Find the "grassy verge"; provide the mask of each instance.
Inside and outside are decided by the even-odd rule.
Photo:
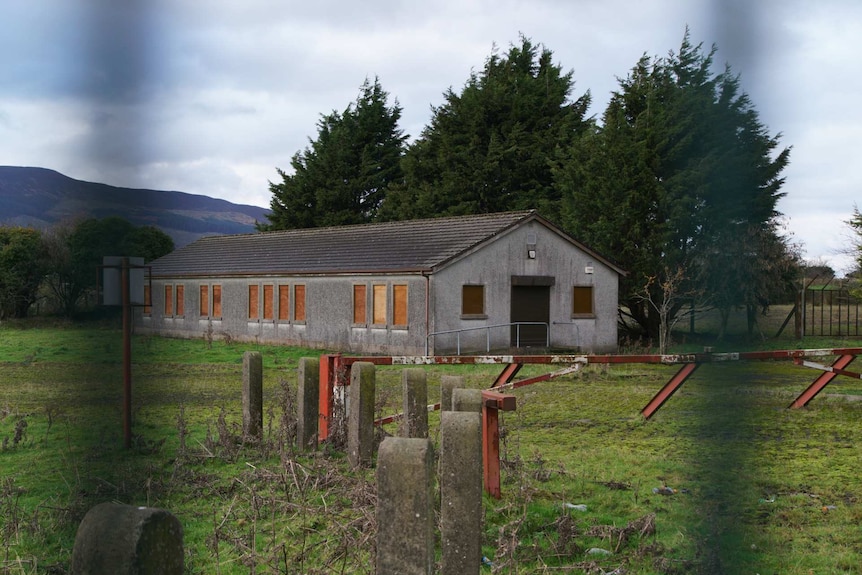
[[[859,469],[862,457],[855,440],[862,411],[862,387],[857,379],[839,378],[805,410],[785,409],[818,373],[782,361],[704,365],[649,422],[638,413],[676,368],[638,365],[588,369],[576,375],[517,389],[518,411],[503,415],[503,499],[485,499],[484,573],[733,573],[830,574],[855,572],[862,549]],[[25,325],[0,325],[0,573],[62,573],[67,571],[77,524],[89,508],[103,500],[168,508],[184,523],[187,573],[374,573],[375,496],[374,471],[352,472],[339,450],[329,446],[314,454],[298,454],[291,448],[294,420],[295,370],[298,358],[318,352],[281,347],[136,337],[134,341],[134,450],[122,450],[120,344],[118,329],[43,325],[31,330]],[[250,348],[264,354],[265,438],[257,444],[243,443],[241,436],[241,357]],[[498,371],[492,366],[429,368],[429,400],[436,401],[441,373],[463,373],[472,387],[486,387]],[[400,409],[400,371],[382,367],[378,372],[378,404],[381,415]],[[835,343],[811,340],[777,347],[833,347]],[[432,436],[436,438],[439,416],[431,414]],[[552,370],[530,365],[526,376]],[[395,424],[380,432],[397,433]]]

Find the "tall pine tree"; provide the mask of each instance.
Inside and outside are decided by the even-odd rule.
[[[569,100],[573,87],[572,72],[565,72],[552,61],[552,52],[522,37],[520,45],[512,46],[504,56],[494,53],[487,60],[481,73],[471,75],[460,95],[450,89],[444,93],[445,104],[433,109],[432,121],[408,150],[404,160],[404,182],[391,189],[381,210],[381,218],[392,219],[485,213],[533,208],[554,219],[559,212],[559,196],[554,186],[550,162],[559,147],[565,148],[571,145],[585,126],[584,117],[590,101],[589,92],[575,101]]]
[[[629,273],[621,288],[621,301],[636,322],[651,336],[658,334],[659,320],[648,301],[660,302],[664,296],[658,289],[665,279],[658,276],[647,299],[643,287],[664,270],[685,270],[685,281],[678,284],[683,293],[700,294],[715,306],[748,305],[757,299],[762,288],[755,289],[750,282],[764,283],[765,260],[749,253],[768,250],[774,258],[777,244],[790,259],[790,250],[778,233],[776,203],[781,196],[782,172],[789,160],[789,149],[779,149],[779,136],[770,136],[729,67],[719,74],[712,73],[714,48],[706,54],[700,45],[692,46],[687,30],[679,52],[664,58],[643,57],[615,91],[602,118],[602,122],[569,150],[561,154],[556,175],[558,188],[563,196],[563,225],[576,236],[604,253],[612,254]],[[730,283],[728,267],[716,265],[720,260],[742,265]],[[756,244],[742,238],[759,238]]]
[[[365,223],[374,220],[390,182],[401,180],[401,163],[406,138],[398,126],[402,110],[396,101],[393,106],[388,106],[388,95],[375,77],[374,82],[366,81],[362,86],[358,98],[341,113],[335,111],[322,117],[318,123],[317,139],[310,141],[310,146],[294,155],[291,161],[292,173],[277,169],[282,182],[270,184],[271,197],[269,223],[257,226],[263,231]]]

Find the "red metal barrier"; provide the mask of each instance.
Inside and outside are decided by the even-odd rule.
[[[588,364],[616,364],[637,363],[671,365],[682,364],[677,372],[640,412],[645,419],[652,417],[698,368],[704,363],[744,360],[793,360],[800,365],[825,371],[789,407],[802,408],[839,374],[862,379],[862,375],[844,369],[862,352],[862,348],[842,348],[835,349],[783,350],[731,353],[709,353],[662,355],[632,355],[452,356],[391,356],[345,357],[338,354],[322,355],[320,359],[319,390],[319,440],[324,442],[329,436],[336,388],[349,385],[348,370],[353,363],[360,361],[381,365],[463,365],[504,364],[504,368],[493,384],[491,390],[482,391],[483,402],[482,413],[484,484],[485,490],[493,497],[500,499],[499,411],[515,411],[516,396],[498,393],[500,389],[520,387],[552,379],[575,372]],[[525,364],[568,364],[564,368],[554,372],[513,382],[515,376]],[[839,355],[830,367],[806,361],[805,357],[822,357]],[[376,426],[396,421],[404,415],[398,414],[375,421]],[[428,406],[429,410],[440,409],[440,403]]]

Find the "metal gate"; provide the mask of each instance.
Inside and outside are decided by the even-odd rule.
[[[827,284],[820,286],[810,286],[801,292],[802,332],[804,336],[833,336],[837,337],[858,336],[862,333],[862,317],[860,317],[860,309],[862,302],[851,295],[846,287]]]

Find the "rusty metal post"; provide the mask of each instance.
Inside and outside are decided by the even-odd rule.
[[[122,303],[123,359],[123,414],[124,448],[131,449],[131,421],[132,415],[131,398],[131,312],[129,266],[129,257],[122,258],[121,279]]]
[[[489,391],[482,391],[482,445],[485,492],[497,499],[501,499],[500,474],[499,425],[498,411],[514,411],[516,407],[516,398],[512,395],[506,395]]]
[[[325,354],[320,356],[319,371],[319,393],[318,398],[319,406],[318,441],[324,441],[329,437],[330,429],[330,423],[332,420],[334,391],[337,374],[337,359],[341,356],[338,354]]]

